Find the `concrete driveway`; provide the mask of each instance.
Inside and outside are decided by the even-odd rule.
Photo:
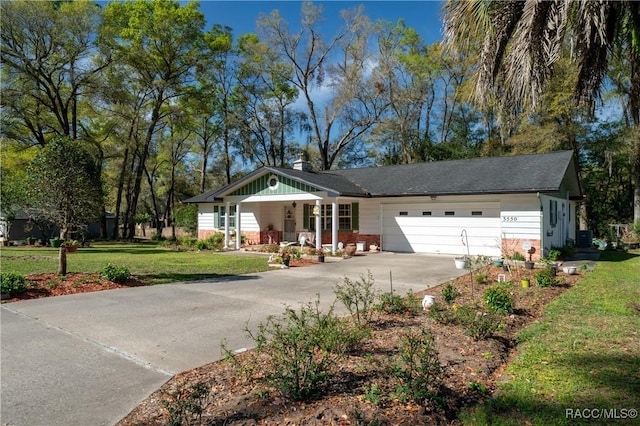
[[[126,415],[140,402],[176,373],[197,367],[221,358],[220,343],[225,338],[230,348],[248,347],[250,343],[241,333],[245,323],[255,326],[269,315],[281,313],[285,305],[295,306],[315,299],[318,293],[324,306],[334,301],[333,287],[345,276],[355,279],[370,269],[381,291],[389,291],[391,273],[394,291],[404,295],[409,289],[420,291],[460,275],[463,271],[455,270],[453,257],[412,254],[377,253],[308,267],[274,271],[222,279],[113,290],[3,304],[1,310],[1,404],[0,419],[3,425],[112,425]]]

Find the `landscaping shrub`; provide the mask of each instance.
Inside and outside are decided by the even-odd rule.
[[[199,250],[206,250],[221,251],[224,246],[224,234],[220,233],[215,233],[211,235],[204,239],[199,239],[194,243],[195,247]]]
[[[342,284],[337,284],[333,290],[338,300],[342,302],[353,317],[354,315],[358,323],[366,323],[370,321],[373,310],[372,310],[379,293],[375,286],[375,281],[370,271],[367,271],[367,275],[360,275],[359,280],[352,280],[345,276]]]
[[[518,251],[514,251],[510,258],[511,259],[515,261],[525,261],[525,257],[519,252]]]
[[[546,267],[540,272],[535,275],[536,283],[541,287],[549,287],[557,285],[558,281],[555,275],[554,269],[550,266]]]
[[[259,324],[255,332],[246,327],[245,332],[254,343],[256,348],[254,356],[249,362],[258,362],[260,355],[266,355],[266,359],[262,357],[256,368],[260,368],[260,376],[269,385],[280,391],[284,396],[292,399],[304,401],[320,393],[323,385],[331,375],[331,369],[349,352],[359,345],[367,335],[366,330],[352,326],[349,322],[334,315],[332,306],[325,314],[319,310],[319,300],[314,303],[302,304],[298,311],[288,307],[280,317],[271,316],[263,323]],[[251,366],[241,366],[248,372],[252,371]]]
[[[159,241],[157,242],[164,241],[166,238],[160,232],[157,232],[153,234],[151,238],[152,241]]]
[[[211,402],[210,393],[211,389],[211,385],[202,381],[194,384],[188,387],[184,385],[179,385],[175,391],[170,393],[166,394],[162,404],[169,414],[169,421],[166,425],[173,426],[192,425],[201,424],[201,417],[207,407]]]
[[[448,306],[440,304],[436,302],[430,308],[427,312],[427,316],[431,318],[440,324],[447,325],[453,324],[457,324],[457,319],[456,312]]]
[[[125,283],[130,276],[130,270],[125,266],[117,266],[109,263],[103,268],[101,276],[112,282],[117,283]]]
[[[465,333],[470,336],[476,341],[485,339],[493,335],[502,325],[502,316],[496,312],[488,312],[476,311],[471,321],[465,324]]]
[[[373,308],[388,314],[399,314],[416,313],[419,309],[420,303],[411,290],[410,289],[405,297],[403,297],[394,293],[383,293],[380,297],[380,302]]]
[[[426,400],[433,401],[439,401],[445,375],[445,368],[440,363],[433,335],[431,330],[424,328],[420,330],[404,332],[402,336],[396,363],[392,373],[400,382],[396,390],[395,396],[402,400],[410,399],[421,404]]]
[[[442,296],[446,303],[450,305],[454,302],[456,298],[457,298],[462,294],[450,283],[445,287],[444,287],[441,293]]]
[[[14,272],[0,272],[0,289],[2,294],[7,294],[11,297],[15,296],[26,291],[27,287],[28,280],[22,275]]]
[[[509,313],[513,312],[513,299],[507,287],[503,285],[491,285],[484,293],[483,299],[485,303],[492,311],[496,312]]]

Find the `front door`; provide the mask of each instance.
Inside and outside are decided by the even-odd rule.
[[[295,208],[289,205],[284,207],[284,228],[283,237],[284,241],[291,242],[296,242],[296,231]]]

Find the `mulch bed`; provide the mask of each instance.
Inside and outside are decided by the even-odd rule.
[[[211,385],[201,424],[214,425],[344,425],[369,424],[388,425],[455,424],[458,410],[475,404],[491,395],[501,374],[515,352],[516,335],[520,330],[541,317],[544,306],[576,283],[581,275],[565,275],[559,272],[560,285],[546,288],[536,287],[533,275],[540,270],[520,270],[521,277],[505,277],[514,281],[510,288],[516,309],[512,315],[505,315],[502,330],[487,339],[475,341],[458,326],[441,325],[426,315],[424,311],[395,315],[380,314],[374,319],[372,335],[358,352],[350,355],[337,367],[337,373],[327,386],[323,395],[309,402],[294,402],[252,381],[248,381],[225,361],[216,362],[176,375],[119,422],[118,426],[149,425],[167,425],[170,418],[163,402],[170,401],[176,402],[176,389],[182,392],[201,381]],[[394,396],[390,384],[392,380],[384,367],[398,350],[399,335],[410,329],[419,329],[429,327],[434,335],[441,365],[446,366],[447,374],[442,387],[443,404],[439,407],[432,403],[419,403],[403,401]],[[455,301],[456,305],[482,304],[482,295],[487,286],[505,272],[501,268],[490,266],[485,269],[487,284],[473,283],[473,295],[470,276],[466,275],[450,282],[461,294]],[[444,303],[440,292],[449,282],[415,294],[420,301],[427,294],[433,295],[438,303]],[[374,386],[383,389],[375,405],[366,393]],[[522,288],[518,279],[527,277],[531,279],[530,288]],[[245,353],[235,356],[240,360],[252,353]]]
[[[26,291],[14,297],[2,302],[12,302],[16,301],[72,294],[91,292],[146,285],[144,282],[134,277],[130,277],[125,284],[117,284],[103,278],[98,273],[69,273],[65,276],[61,276],[55,273],[43,273],[41,274],[32,274],[25,276],[31,283]]]

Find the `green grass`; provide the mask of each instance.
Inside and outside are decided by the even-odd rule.
[[[518,355],[506,371],[506,380],[500,384],[494,397],[475,408],[462,414],[461,418],[466,424],[519,425],[528,422],[535,425],[592,424],[637,424],[638,419],[568,419],[566,409],[616,409],[620,418],[623,409],[640,410],[640,313],[634,304],[640,303],[640,251],[628,253],[603,252],[598,266],[571,289],[546,307],[544,318],[522,331],[519,336]],[[593,411],[598,415],[602,411]]]
[[[151,284],[157,284],[180,281],[189,281],[224,276],[246,274],[268,270],[267,259],[263,256],[226,254],[203,251],[178,251],[162,247],[154,243],[95,243],[92,247],[79,249],[74,253],[67,254],[68,272],[99,273],[108,262],[118,266],[126,266],[135,277]],[[0,267],[2,271],[18,272],[25,275],[37,273],[49,273],[57,271],[58,249],[45,247],[3,247],[0,251]]]

